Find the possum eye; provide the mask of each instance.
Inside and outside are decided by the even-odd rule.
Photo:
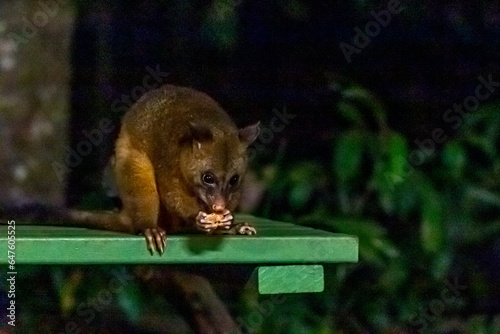
[[[230,186],[234,186],[238,183],[239,179],[239,175],[235,174],[237,175],[232,176],[230,180],[229,179],[229,184]]]
[[[213,174],[209,173],[206,173],[202,175],[202,180],[204,184],[209,185],[214,185],[215,183],[215,178]]]

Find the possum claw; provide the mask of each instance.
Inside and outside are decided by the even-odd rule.
[[[154,255],[156,249],[161,256],[165,250],[166,244],[166,233],[162,228],[157,227],[155,228],[147,228],[141,233],[145,236],[147,245],[147,249],[150,251],[151,255]]]
[[[241,223],[243,224],[237,224],[235,227],[236,230],[236,234],[243,235],[255,235],[257,234],[256,229],[252,226],[246,223]]]
[[[231,227],[233,223],[233,219],[234,219],[230,211],[226,209],[223,214],[224,216],[224,218],[220,221],[219,226],[224,228],[227,229],[231,228]]]
[[[214,233],[218,234],[227,235],[256,235],[257,233],[255,228],[247,223],[239,223],[234,225],[233,225],[220,230],[216,230]]]

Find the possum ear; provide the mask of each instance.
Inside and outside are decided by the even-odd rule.
[[[239,134],[238,135],[241,142],[247,145],[249,145],[254,142],[257,137],[258,137],[260,130],[259,128],[260,122],[248,126],[239,130]]]
[[[189,127],[190,125],[190,130],[191,138],[193,146],[194,147],[200,148],[202,143],[205,142],[212,141],[213,137],[212,132],[205,126],[191,122],[190,121]]]

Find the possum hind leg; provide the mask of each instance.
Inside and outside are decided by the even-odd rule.
[[[146,154],[131,147],[127,134],[123,130],[116,144],[115,161],[115,177],[121,200],[123,204],[122,213],[130,219],[133,227],[134,233],[139,233],[145,235],[148,250],[153,254],[156,250],[161,254],[163,253],[166,245],[166,232],[158,226],[159,210],[160,204],[153,165]]]

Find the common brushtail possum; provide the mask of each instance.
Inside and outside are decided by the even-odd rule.
[[[213,233],[217,231],[232,231],[236,234],[252,234],[256,232],[251,226],[234,224],[232,212],[237,206],[241,196],[241,183],[248,165],[247,148],[259,135],[259,123],[238,129],[228,115],[217,102],[204,93],[189,88],[167,85],[144,94],[124,116],[116,143],[112,166],[119,196],[122,202],[122,210],[115,212],[93,212],[74,210],[65,210],[63,215],[65,222],[58,224],[102,229],[133,234],[143,234],[146,239],[147,247],[153,255],[157,250],[161,255],[166,247],[166,234],[182,231],[199,231],[205,233]],[[214,223],[214,215],[219,218]]]

